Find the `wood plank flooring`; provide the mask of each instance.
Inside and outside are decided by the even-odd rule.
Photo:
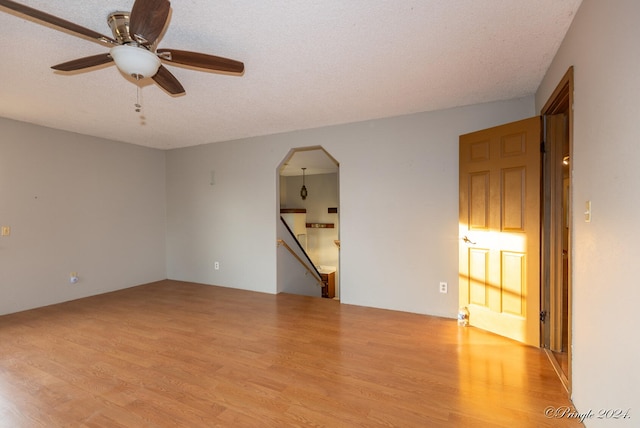
[[[283,294],[274,295],[173,281],[162,281],[125,290],[0,317],[0,427],[309,427],[539,427],[582,426],[574,419],[545,417],[545,408],[571,405],[544,352],[473,328],[459,328],[455,320],[339,304],[335,300]]]

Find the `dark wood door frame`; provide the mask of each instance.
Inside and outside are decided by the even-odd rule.
[[[562,168],[568,168],[568,181],[570,190],[573,128],[573,67],[570,67],[541,111],[545,125],[544,133],[543,188],[542,192],[543,218],[541,242],[542,246],[541,263],[541,304],[544,321],[541,325],[542,344],[568,393],[571,393],[571,252],[570,226],[571,218],[567,212],[570,199],[563,188],[565,173]],[[557,326],[565,326],[564,339],[568,345],[566,349],[566,361],[561,363],[552,350],[557,348],[557,343],[563,333]],[[565,290],[562,283],[566,284]]]

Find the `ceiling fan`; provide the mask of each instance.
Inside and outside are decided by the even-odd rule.
[[[56,70],[70,72],[113,62],[124,73],[138,80],[149,77],[170,94],[177,95],[185,93],[184,88],[172,73],[162,65],[161,61],[171,64],[178,64],[208,70],[240,74],[244,73],[244,63],[234,60],[206,54],[173,49],[156,49],[156,43],[166,24],[170,11],[170,0],[135,0],[131,12],[113,12],[106,18],[114,37],[108,37],[89,29],[49,14],[9,0],[0,0],[0,6],[55,26],[90,40],[111,47],[109,52],[77,59],[52,66]]]

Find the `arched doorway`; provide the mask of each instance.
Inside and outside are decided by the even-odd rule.
[[[277,202],[279,209],[278,216],[283,216],[308,257],[301,255],[302,262],[309,260],[324,280],[332,279],[332,289],[328,295],[323,293],[323,297],[340,298],[340,257],[339,196],[339,162],[320,146],[292,148],[277,168],[278,186]],[[279,252],[278,257],[289,257],[286,252]],[[296,220],[294,224],[293,216],[302,217],[302,221]],[[306,192],[302,192],[303,185]],[[289,213],[293,214],[287,219]]]

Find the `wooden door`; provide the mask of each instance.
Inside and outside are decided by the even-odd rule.
[[[540,139],[541,121],[538,116],[528,119],[460,136],[460,194],[459,231],[461,240],[459,247],[459,305],[468,307],[470,324],[536,347],[540,345],[540,210],[541,168]]]

